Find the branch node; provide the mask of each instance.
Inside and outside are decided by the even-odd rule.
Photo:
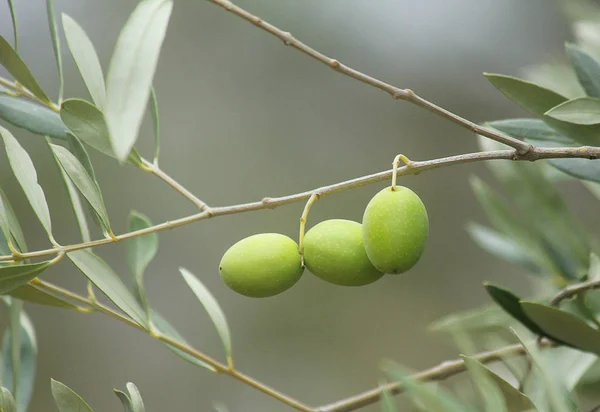
[[[329,63],[329,66],[334,69],[338,69],[340,67],[340,63],[339,61],[335,59],[331,59]]]

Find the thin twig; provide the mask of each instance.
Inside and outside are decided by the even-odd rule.
[[[206,210],[209,207],[206,203],[197,197],[187,189],[158,167],[158,165],[154,162],[151,163],[145,160],[142,160],[143,169],[153,174],[166,183],[178,192],[184,197],[191,201],[195,205],[202,211]]]
[[[393,173],[392,169],[307,191],[282,197],[266,198],[260,201],[236,205],[216,207],[209,207],[202,212],[152,226],[141,230],[129,232],[110,238],[105,238],[97,240],[20,254],[16,256],[10,255],[0,256],[0,261],[20,260],[48,256],[60,253],[66,253],[78,250],[104,245],[141,236],[147,234],[174,228],[214,217],[274,208],[306,200],[314,193],[319,193],[321,197],[389,179]],[[513,149],[470,153],[424,161],[412,161],[410,167],[405,166],[397,169],[397,176],[413,175],[428,170],[468,163],[493,160],[511,160],[532,161],[546,159],[571,158],[578,158],[593,159],[600,158],[600,147],[584,147],[543,148],[535,147],[524,155],[520,155]]]
[[[398,88],[350,67],[316,50],[297,39],[290,33],[280,29],[227,0],[207,0],[217,5],[251,23],[259,28],[283,41],[285,45],[294,48],[340,73],[388,93],[395,99],[407,101],[430,111],[473,132],[517,149],[518,153],[522,155],[527,153],[533,148],[530,144],[514,138],[498,131],[480,126],[449,111],[440,107],[416,94],[412,90]]]
[[[600,279],[595,279],[588,281],[582,283],[570,285],[561,290],[551,301],[550,304],[552,306],[558,306],[563,301],[571,298],[591,290],[600,289]]]
[[[166,343],[207,364],[213,368],[215,372],[228,375],[282,402],[295,409],[305,412],[316,412],[312,408],[271,388],[256,380],[226,365],[174,338],[155,331],[148,331],[131,319],[116,311],[109,307],[71,291],[41,280],[37,278],[30,282],[36,287],[58,297],[62,297],[79,303],[94,310],[105,314],[128,325],[144,332],[161,342]]]

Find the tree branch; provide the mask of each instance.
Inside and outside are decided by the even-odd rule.
[[[588,281],[582,283],[570,285],[561,290],[555,297],[551,300],[550,305],[554,306],[558,306],[563,301],[575,297],[575,296],[586,292],[591,290],[600,289],[600,279],[596,279]]]
[[[402,89],[391,85],[341,63],[337,60],[327,56],[298,40],[290,33],[280,29],[227,0],[207,0],[210,2],[238,16],[283,41],[285,45],[293,48],[328,66],[335,71],[388,93],[393,99],[404,100],[426,109],[473,132],[515,148],[521,156],[527,153],[533,148],[530,144],[514,138],[496,130],[486,128],[476,124],[434,104],[418,95],[410,89]]]
[[[174,228],[214,217],[274,208],[306,200],[314,193],[318,193],[322,197],[347,190],[390,179],[394,170],[387,170],[381,172],[291,195],[281,197],[265,198],[260,201],[236,205],[216,207],[208,207],[202,212],[139,230],[108,238],[20,254],[0,256],[0,261],[19,260],[49,256],[108,244]],[[572,158],[595,159],[600,158],[600,147],[583,147],[544,148],[534,147],[524,155],[519,155],[515,149],[470,153],[423,161],[412,161],[410,165],[398,168],[397,176],[413,175],[428,170],[468,163],[493,160],[506,160],[533,161],[545,159]]]

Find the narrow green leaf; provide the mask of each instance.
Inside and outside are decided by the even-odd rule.
[[[526,316],[542,329],[549,335],[555,337],[573,347],[588,352],[600,354],[600,331],[590,326],[582,319],[568,312],[538,303],[521,301],[520,305]]]
[[[557,169],[576,178],[600,183],[600,162],[596,160],[582,159],[550,159],[546,161]],[[580,145],[560,142],[530,139],[526,139],[527,142],[539,147],[549,148],[568,147],[576,147]]]
[[[49,144],[60,165],[73,183],[84,197],[89,203],[100,219],[105,231],[111,233],[110,221],[104,203],[102,195],[97,184],[87,172],[85,168],[73,154],[65,148],[61,146]]]
[[[17,411],[22,412],[26,411],[33,392],[36,371],[37,343],[35,332],[32,324],[25,312],[21,311],[20,315],[19,348],[19,373],[18,388],[16,398]],[[8,355],[13,350],[12,335],[10,330],[4,335],[3,342],[4,372],[5,381],[4,385],[15,394],[13,377],[10,371],[13,370],[14,360]]]
[[[15,401],[10,391],[6,388],[0,386],[0,411],[5,412],[17,412]]]
[[[560,104],[568,100],[566,97],[537,85],[514,77],[492,74],[486,74],[486,76],[491,83],[507,97],[530,113],[540,118],[550,126],[571,139],[585,145],[600,145],[600,125],[583,125],[573,124],[554,119],[544,115],[547,111]]]
[[[145,407],[140,393],[136,385],[129,381],[126,386],[130,396],[133,412],[145,412]]]
[[[30,91],[38,98],[44,102],[51,103],[50,100],[41,88],[26,65],[14,49],[9,44],[4,37],[0,36],[0,64],[4,66],[13,77]]]
[[[90,103],[80,99],[66,99],[61,106],[60,116],[65,125],[71,130],[76,137],[93,148],[111,157],[115,156],[110,143],[107,127],[102,112],[96,107]]]
[[[92,239],[90,233],[82,202],[76,187],[58,162],[58,159],[54,156],[58,166],[59,166],[59,170],[67,191],[80,232],[81,237],[83,242],[88,242]]]
[[[230,359],[232,355],[232,346],[230,333],[227,321],[225,316],[217,301],[204,285],[191,273],[184,268],[179,268],[181,274],[188,285],[192,290],[209,315],[215,326],[221,338],[228,359]]]
[[[29,264],[16,265],[0,266],[0,295],[7,293],[25,284],[36,277],[41,273],[52,265],[51,261],[46,261],[42,262]]]
[[[552,407],[552,411],[557,412],[572,412],[568,400],[568,392],[564,386],[560,384],[560,382],[553,378],[553,375],[534,342],[522,338],[514,329],[513,332],[525,348],[532,360],[534,365],[539,369],[541,378],[544,384],[546,396],[549,400]]]
[[[97,54],[93,44],[84,30],[76,21],[69,16],[63,13],[62,16],[63,27],[68,47],[93,101],[98,108],[102,110],[105,106],[106,96],[106,89],[101,65]]]
[[[152,310],[151,313],[152,325],[162,333],[177,340],[182,343],[187,344],[187,342],[169,322],[158,313]],[[167,343],[164,344],[180,358],[194,365],[202,367],[212,371],[216,373],[216,369],[202,361],[197,359],[175,347]]]
[[[38,183],[36,170],[28,154],[10,132],[6,129],[0,126],[0,134],[4,140],[6,152],[8,157],[11,168],[17,180],[21,186],[30,204],[51,240],[53,240],[50,215],[44,192]]]
[[[106,81],[107,91],[105,114],[107,124],[113,149],[118,159],[122,161],[126,160],[136,140],[150,93],[152,82],[156,68],[160,51],[166,32],[173,4],[171,0],[143,0],[138,5],[129,18],[119,35],[111,60]]]
[[[63,73],[61,51],[56,21],[56,17],[55,17],[53,0],[47,0],[46,3],[48,19],[50,31],[52,42],[57,68],[59,79],[59,86],[58,99],[59,105],[62,100],[64,87]]]
[[[128,395],[121,391],[114,388],[114,392],[122,403],[125,412],[134,412],[131,399]]]
[[[160,122],[158,102],[156,94],[154,87],[151,87],[150,100],[150,104],[149,108],[153,122],[153,126],[155,138],[155,147],[154,162],[157,163],[159,158],[160,152]]]
[[[148,330],[148,323],[145,316],[144,311],[121,280],[103,260],[90,251],[86,250],[81,250],[68,253],[67,256],[84,275],[114,303],[118,307],[140,325]]]
[[[544,88],[533,83],[522,80],[514,77],[487,73],[483,73],[492,84],[495,87],[511,100],[519,105],[524,109],[532,114],[541,115],[553,107],[567,100],[565,97],[551,90]]]
[[[37,286],[29,284],[25,284],[7,293],[11,296],[18,299],[47,306],[78,310],[79,307],[67,301],[53,295],[38,288]]]
[[[592,97],[582,97],[566,101],[552,108],[544,114],[554,119],[570,123],[582,125],[591,125],[600,124],[600,100]]]
[[[394,362],[386,361],[383,366],[383,370],[393,381],[400,382],[404,387],[414,402],[417,401],[423,405],[424,409],[428,411],[445,412],[467,412],[473,410],[467,405],[463,404],[456,399],[448,392],[442,388],[438,388],[438,390],[434,390],[425,383],[412,379],[409,375],[409,371]]]
[[[487,372],[484,366],[475,360],[467,356],[461,355],[466,366],[469,372],[472,376],[472,380],[477,387],[483,400],[483,407],[486,412],[519,412],[512,409],[507,409],[506,401],[503,393],[498,386],[498,382],[491,377]]]
[[[69,149],[84,167],[88,174],[97,185],[98,184],[93,166],[91,160],[87,151],[81,142],[81,140],[72,134],[68,134],[67,138]]]
[[[579,82],[588,96],[600,98],[600,63],[591,55],[581,48],[573,44],[566,44],[565,46],[567,56],[571,62],[576,72]]]
[[[13,27],[14,47],[15,52],[19,51],[18,50],[18,28],[15,9],[13,2],[13,0],[8,0],[8,4],[12,22]]]
[[[65,125],[60,117],[60,115],[51,109],[25,97],[18,97],[3,93],[0,89],[0,118],[15,126],[29,131],[35,134],[47,136],[60,139],[65,139],[69,130]]]
[[[499,232],[472,222],[467,226],[467,230],[471,237],[477,244],[490,253],[498,257],[521,266],[531,272],[538,274],[542,273],[542,269],[530,255],[518,244],[510,238],[499,233]]]
[[[148,313],[149,308],[143,281],[144,272],[149,264],[156,255],[158,248],[158,237],[157,233],[151,233],[146,235],[133,238],[128,241],[128,259],[129,269],[134,281],[134,292],[139,303],[145,310]],[[142,230],[152,226],[152,222],[147,217],[140,213],[135,211],[131,211],[129,217],[129,231],[135,231]]]
[[[27,251],[27,246],[23,232],[15,213],[5,193],[4,193],[0,187],[0,227],[5,234],[7,240],[9,235],[5,232],[8,231],[16,243],[16,247],[23,252]]]
[[[86,401],[70,388],[62,383],[51,378],[51,389],[54,400],[59,412],[93,412],[93,410]]]
[[[484,283],[484,287],[493,300],[509,314],[525,326],[534,333],[541,336],[547,336],[543,329],[530,319],[520,306],[520,298],[515,295],[510,291],[488,283]]]
[[[503,395],[506,403],[506,407],[509,412],[529,411],[536,408],[535,406],[529,397],[522,393],[520,391],[490,369],[475,359],[462,355],[462,356],[469,371],[477,368],[480,375],[487,375],[497,386],[497,387]]]

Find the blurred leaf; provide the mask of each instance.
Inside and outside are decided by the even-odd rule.
[[[8,0],[8,5],[11,17],[12,24],[13,26],[14,48],[15,52],[19,51],[18,50],[18,28],[16,16],[15,9],[13,2],[13,0]]]
[[[596,182],[600,182],[600,162],[594,160],[584,159],[549,159],[547,162],[561,171],[579,179],[587,180]],[[577,147],[578,145],[547,141],[530,139],[526,139],[527,142],[539,147],[549,148],[568,147]]]
[[[12,395],[9,390],[3,387],[0,387],[0,411],[5,412],[17,412],[15,401]]]
[[[554,119],[570,123],[584,125],[591,125],[600,124],[600,100],[592,97],[582,97],[566,101],[552,108],[544,114]]]
[[[28,382],[21,382],[21,324],[20,319],[23,306],[23,302],[19,300],[10,299],[8,306],[9,318],[9,327],[3,339],[3,357],[5,361],[3,374],[11,377],[7,379],[7,384],[11,389],[11,391],[14,395],[19,410],[26,410],[27,405],[23,405],[18,401],[22,398],[21,391],[21,385]]]
[[[115,156],[109,141],[108,130],[105,122],[103,113],[96,107],[87,101],[79,99],[68,99],[62,102],[60,116],[63,121],[76,137],[93,148],[111,157]]]
[[[129,270],[133,277],[134,292],[139,303],[148,314],[149,308],[143,281],[143,274],[149,264],[156,255],[158,248],[158,237],[157,233],[150,233],[146,235],[133,238],[128,241],[128,256]],[[140,213],[135,211],[131,211],[129,217],[129,228],[130,232],[136,231],[148,228],[152,226],[152,222],[147,217]]]
[[[534,365],[539,369],[540,373],[539,375],[543,382],[546,395],[554,412],[572,412],[570,395],[566,388],[560,384],[557,380],[553,379],[553,376],[537,347],[533,342],[521,338],[519,334],[513,330],[515,334],[524,347],[531,358]]]
[[[26,411],[33,392],[36,369],[37,345],[35,332],[32,324],[25,312],[21,311],[20,316],[20,330],[18,334],[20,343],[18,365],[19,363],[19,373],[18,388],[16,396],[17,411],[22,412]],[[4,376],[5,379],[4,386],[12,392],[14,392],[14,385],[13,376],[11,372],[13,368],[13,358],[9,355],[13,349],[11,332],[10,330],[5,333],[3,340]]]
[[[80,250],[66,254],[69,258],[86,277],[99,289],[118,307],[131,317],[134,321],[147,330],[149,326],[143,309],[138,303],[121,280],[103,260],[88,250]]]
[[[596,61],[594,57],[589,54],[584,50],[576,45],[568,43],[565,45],[566,53],[576,72],[579,82],[588,96],[600,98],[600,64]]]
[[[539,119],[521,118],[516,118],[512,119],[508,119],[486,122],[485,125],[500,131],[509,135],[512,137],[523,139],[532,139],[548,141],[559,141],[569,144],[575,144],[572,140],[566,137],[555,130]]]
[[[125,412],[134,412],[131,399],[128,395],[121,391],[114,388],[114,392],[122,403]]]
[[[528,411],[535,408],[535,407],[531,400],[524,394],[490,369],[475,359],[462,355],[461,357],[465,360],[465,364],[470,371],[475,368],[478,368],[478,376],[485,374],[495,383],[502,394],[506,403],[505,404],[506,409],[511,412]]]
[[[495,306],[480,308],[464,311],[451,313],[440,318],[429,325],[429,330],[436,332],[451,333],[457,330],[468,332],[488,332],[495,329],[503,329],[512,321],[512,317],[506,314],[504,310],[495,305]]]
[[[79,307],[67,301],[53,295],[38,288],[34,285],[29,284],[25,284],[7,293],[11,296],[18,299],[43,305],[47,306],[58,307],[77,310]]]
[[[62,16],[63,27],[68,47],[95,105],[101,110],[105,107],[106,95],[106,91],[102,69],[98,56],[92,42],[83,28],[73,19],[69,16],[63,13]]]
[[[163,334],[175,339],[180,342],[188,345],[187,341],[180,335],[174,327],[156,311],[151,311],[151,318],[153,326]],[[197,359],[175,347],[167,343],[165,345],[180,358],[192,364],[211,370],[212,372],[216,372],[216,369],[202,361]]]
[[[25,129],[35,134],[48,136],[60,139],[65,139],[68,131],[68,129],[60,118],[60,115],[51,109],[25,97],[18,97],[3,93],[0,89],[0,118],[17,127]]]
[[[403,367],[391,361],[386,361],[383,367],[384,372],[393,380],[402,384],[412,399],[417,400],[422,404],[427,411],[446,412],[462,412],[473,411],[469,406],[461,403],[457,400],[448,392],[442,388],[435,391],[425,383],[412,379],[409,375],[409,371]]]
[[[591,327],[582,319],[572,314],[565,311],[538,303],[522,301],[519,305],[528,318],[545,331],[545,335],[556,338],[572,347],[580,349],[584,351],[600,354],[600,331]]]
[[[541,118],[550,126],[570,138],[582,144],[595,146],[600,144],[600,125],[593,126],[572,124],[554,119],[543,115],[549,110],[567,100],[567,98],[552,91],[523,80],[508,76],[492,74],[486,74],[486,76],[491,83],[506,96],[527,111]]]
[[[228,361],[232,356],[232,346],[230,333],[227,321],[225,316],[217,301],[204,285],[191,273],[184,268],[179,268],[181,274],[188,285],[208,313],[216,328],[222,341]]]
[[[51,378],[51,389],[54,400],[59,412],[93,412],[93,409],[88,405],[86,401],[70,388],[62,383]]]
[[[153,126],[155,138],[155,148],[154,161],[157,162],[159,157],[160,151],[160,123],[158,102],[154,86],[151,89],[149,110],[153,121]]]
[[[538,274],[543,272],[542,268],[530,257],[524,249],[510,238],[503,235],[491,229],[472,222],[468,224],[467,229],[472,239],[484,249],[490,253],[500,258],[519,265],[531,272]]]
[[[27,245],[21,227],[12,207],[5,193],[0,188],[0,227],[5,234],[8,240],[9,236],[6,232],[8,230],[14,239],[19,250],[23,252],[27,250]]]
[[[8,130],[0,126],[0,134],[4,140],[5,148],[11,168],[17,180],[21,186],[34,211],[51,239],[53,241],[50,215],[44,192],[38,182],[37,174],[31,158],[14,137]]]
[[[389,390],[383,389],[380,396],[381,412],[398,412],[398,406],[393,395]],[[380,381],[380,387],[384,387],[387,383],[384,381]]]
[[[63,96],[64,85],[62,63],[60,44],[56,22],[54,10],[53,0],[46,0],[46,5],[51,38],[57,66],[57,70],[59,78],[59,86],[58,99],[59,105],[62,100]]]
[[[4,37],[0,36],[0,65],[4,66],[13,77],[20,83],[28,89],[31,93],[44,102],[51,103],[51,101],[43,91],[26,65],[14,49],[9,44]]]
[[[551,368],[557,379],[561,380],[569,391],[575,389],[578,384],[586,373],[594,364],[598,360],[597,356],[591,353],[582,352],[579,350],[566,347],[558,347],[551,350],[546,356],[546,361],[550,364]]]
[[[118,159],[122,161],[126,160],[136,140],[150,93],[153,78],[156,68],[160,51],[166,32],[173,4],[171,0],[142,0],[130,16],[120,33],[112,56],[106,82],[107,90],[105,116],[113,149]]]
[[[25,284],[36,277],[42,272],[51,266],[51,261],[46,261],[30,264],[0,266],[0,295],[5,294]]]
[[[127,382],[126,387],[130,395],[132,410],[134,412],[145,412],[145,407],[140,393],[136,385],[131,382]]]
[[[103,227],[106,232],[111,233],[110,222],[99,187],[89,174],[85,168],[73,154],[65,148],[61,146],[50,144],[53,153],[62,168],[80,192],[89,203],[100,219]]]

